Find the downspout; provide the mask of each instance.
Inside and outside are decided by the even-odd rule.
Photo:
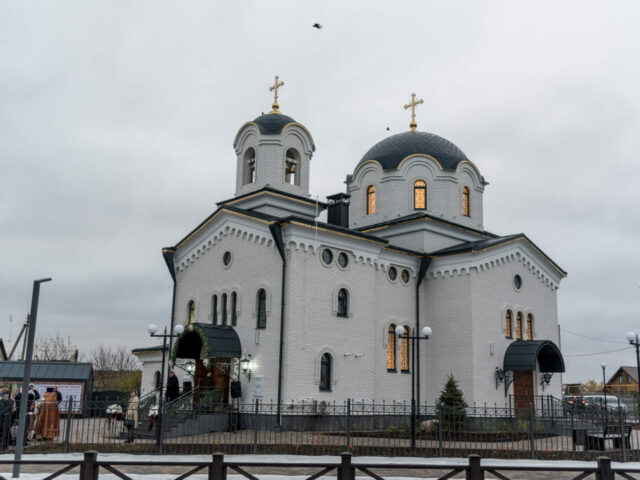
[[[162,249],[162,254],[172,279],[173,283],[172,304],[171,311],[170,328],[169,332],[173,334],[174,328],[174,316],[175,312],[176,292],[176,278],[174,260],[175,247],[168,247]],[[173,336],[171,336],[169,340],[169,358],[171,358],[171,354],[173,345]],[[171,362],[169,360],[168,364],[169,366]]]
[[[279,353],[278,376],[276,425],[280,429],[282,425],[281,418],[283,367],[284,335],[285,309],[286,302],[285,297],[286,271],[286,258],[282,234],[282,229],[281,224],[273,223],[268,226],[282,260],[281,300],[280,330]]]
[[[420,286],[423,280],[427,270],[432,260],[431,258],[425,255],[420,258],[420,266],[416,286],[416,303],[415,336],[420,336],[420,302],[419,300]],[[416,363],[415,365],[416,371],[417,408],[418,418],[420,417],[420,342],[418,339],[415,344]]]

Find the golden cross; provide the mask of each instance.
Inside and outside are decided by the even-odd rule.
[[[410,104],[404,105],[404,109],[412,108],[411,109],[411,120],[410,127],[411,131],[416,131],[417,129],[417,124],[415,121],[415,107],[420,104],[423,104],[423,99],[419,99],[417,102],[415,99],[416,96],[414,92],[411,95],[412,99]]]
[[[279,111],[278,96],[278,88],[282,86],[284,86],[284,82],[280,81],[279,82],[279,78],[276,74],[275,78],[275,82],[274,85],[269,87],[269,91],[274,91],[274,103],[272,104],[272,108],[273,110],[269,113],[280,113]]]

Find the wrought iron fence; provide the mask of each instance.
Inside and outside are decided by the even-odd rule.
[[[105,452],[199,454],[218,452],[230,454],[283,454],[336,455],[346,450],[358,455],[456,457],[478,454],[484,457],[592,460],[603,454],[617,461],[640,460],[640,426],[628,416],[623,408],[596,409],[571,407],[554,399],[532,399],[527,408],[516,408],[509,403],[502,406],[472,405],[465,408],[456,408],[443,405],[421,405],[413,418],[409,402],[381,402],[350,400],[343,402],[308,401],[285,403],[278,410],[276,402],[256,402],[210,403],[200,396],[195,402],[183,396],[178,401],[168,404],[161,415],[156,406],[150,403],[137,409],[138,422],[133,431],[133,444],[125,427],[126,406],[104,402],[87,402],[67,405],[57,421],[29,414],[28,442],[25,453],[86,451],[90,449]],[[3,448],[10,451],[15,441],[15,420],[0,422],[0,436]]]

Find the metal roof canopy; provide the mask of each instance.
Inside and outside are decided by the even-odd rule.
[[[172,360],[174,363],[177,358],[188,359],[225,358],[240,358],[242,353],[240,340],[235,330],[229,326],[215,325],[199,323],[192,323],[186,327],[184,331],[177,339],[172,352]]]
[[[551,340],[516,340],[509,345],[505,353],[503,367],[504,371],[531,371],[535,370],[537,360],[539,364],[541,372],[565,372],[564,360],[558,347]]]
[[[34,361],[32,365],[31,379],[34,381],[42,380],[49,381],[53,380],[82,381],[93,381],[93,369],[91,363],[62,362],[56,361]],[[7,380],[21,380],[24,375],[24,361],[5,361],[0,363],[0,379]]]

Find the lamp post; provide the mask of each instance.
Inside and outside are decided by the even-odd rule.
[[[416,420],[415,385],[415,346],[417,345],[417,341],[422,339],[427,340],[432,333],[432,329],[426,325],[422,330],[422,336],[411,336],[409,331],[406,331],[402,325],[396,327],[395,332],[398,337],[411,339],[412,362],[411,375],[411,427],[411,448],[414,449],[416,444],[416,432],[415,428]]]
[[[637,370],[637,374],[635,375],[640,375],[640,339],[637,333],[633,331],[628,331],[626,337],[630,344],[635,347],[636,354]],[[637,415],[640,415],[640,378],[638,378],[638,402],[637,400],[638,406],[638,411]]]
[[[147,329],[151,337],[163,337],[161,372],[161,378],[158,407],[158,426],[157,441],[160,455],[162,454],[163,444],[163,393],[165,373],[166,350],[167,346],[167,338],[177,337],[184,332],[184,327],[180,324],[176,325],[174,329],[175,334],[168,333],[166,325],[163,333],[157,334],[158,327],[154,324],[150,324]]]
[[[39,298],[40,284],[53,280],[50,278],[43,279],[35,280],[33,286],[29,328],[28,334],[26,355],[24,365],[22,390],[18,423],[18,430],[16,439],[15,454],[15,461],[21,460],[26,431],[26,413],[29,390],[36,325]],[[20,475],[20,463],[15,463],[13,467],[13,478],[18,478]]]
[[[603,376],[603,383],[604,403],[604,409],[607,410],[607,399],[606,378],[605,374],[606,366],[606,362],[602,362],[601,365]]]

